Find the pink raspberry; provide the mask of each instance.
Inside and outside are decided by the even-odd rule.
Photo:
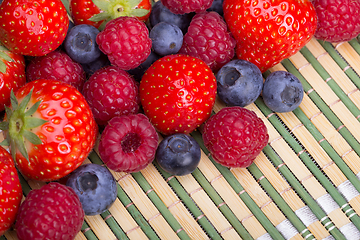
[[[197,13],[193,18],[184,37],[182,46],[179,52],[185,54],[202,59],[214,71],[219,69],[233,58],[235,53],[235,47],[236,43],[235,40],[227,29],[227,25],[221,16],[216,12],[205,12],[203,13]]]
[[[129,73],[114,66],[107,66],[96,71],[84,85],[82,92],[89,105],[92,110],[96,122],[100,125],[106,125],[110,119],[116,116],[131,114],[135,114],[139,111],[140,101],[138,86],[138,84]]]
[[[133,114],[129,115],[112,118],[102,133],[98,149],[101,158],[108,168],[118,172],[136,172],[143,169],[154,160],[156,151],[158,144],[158,136],[156,130],[145,115],[141,114]]]
[[[81,91],[83,85],[86,80],[86,74],[81,64],[78,63],[73,60],[64,52],[60,50],[56,50],[46,55],[39,57],[35,57],[31,60],[26,69],[26,73],[27,81],[32,81],[38,79],[52,79],[64,82],[73,86]]]
[[[110,21],[106,24],[105,29],[98,34],[96,38],[96,41],[99,46],[100,50],[108,56],[109,60],[112,64],[117,66],[121,69],[126,70],[134,69],[147,59],[150,54],[152,43],[149,35],[149,31],[144,22],[141,21],[134,17],[129,17],[125,16],[123,17],[119,17]]]
[[[235,107],[227,107],[222,109],[214,115],[205,123],[202,136],[205,146],[210,152],[215,161],[227,167],[249,167],[251,164],[267,144],[269,137],[265,124],[253,111],[237,106]]]
[[[360,1],[344,0],[314,0],[312,2],[315,8],[318,19],[318,23],[316,31],[314,36],[318,39],[323,40],[334,43],[338,42],[349,41],[356,37],[360,32]]]
[[[74,239],[77,234],[81,229],[84,219],[84,212],[79,198],[72,188],[66,186],[56,182],[52,182],[38,189],[31,190],[24,201],[20,206],[16,220],[15,228],[17,233],[17,237],[21,240],[26,239],[51,239],[55,240],[68,239]]]
[[[200,13],[198,12],[203,12],[210,8],[213,2],[213,0],[161,0],[162,4],[175,14],[183,14],[193,12]]]

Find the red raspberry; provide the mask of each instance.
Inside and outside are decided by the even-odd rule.
[[[213,0],[161,0],[162,4],[169,9],[172,13],[177,14],[183,14],[193,12],[200,13],[198,12],[203,12],[210,8],[213,2]]]
[[[51,239],[55,240],[70,239],[74,239],[77,234],[81,229],[84,219],[84,212],[79,198],[71,188],[56,182],[52,182],[38,189],[31,190],[19,209],[15,226],[16,231],[19,239]]]
[[[236,43],[235,40],[227,29],[227,25],[221,16],[216,12],[205,12],[203,13],[199,13],[194,16],[191,22],[187,32],[184,37],[182,46],[179,53],[187,54],[202,59],[214,71],[219,69],[233,58],[235,53],[235,47]]]
[[[140,101],[138,86],[138,84],[129,73],[114,66],[107,66],[96,71],[85,83],[82,92],[90,107],[91,108],[96,121],[100,125],[106,125],[110,119],[116,116],[131,114],[135,114],[139,111]]]
[[[215,161],[227,167],[249,167],[253,161],[267,144],[269,137],[265,124],[253,111],[240,107],[236,106],[234,107],[227,107],[222,109],[214,115],[205,123],[203,131],[203,140],[206,147],[210,152]]]
[[[106,24],[105,29],[98,34],[96,38],[96,41],[99,46],[100,50],[108,56],[109,60],[112,64],[117,66],[121,69],[126,70],[134,69],[147,59],[150,54],[152,43],[149,35],[149,31],[144,22],[141,21],[134,17],[129,17],[125,16],[123,17],[119,17],[110,21]]]
[[[360,1],[344,0],[314,0],[312,2],[315,8],[318,18],[318,22],[316,31],[314,36],[318,39],[323,40],[334,43],[338,42],[349,41],[357,36],[360,32]]]
[[[82,66],[78,63],[74,61],[64,52],[60,50],[56,50],[46,55],[39,57],[34,57],[30,62],[27,67],[26,72],[27,81],[32,81],[38,79],[52,79],[64,82],[73,86],[81,91],[83,85],[86,80],[86,74]]]
[[[142,114],[133,114],[129,115],[112,118],[102,133],[98,149],[101,158],[108,168],[118,172],[136,172],[143,169],[154,160],[156,151],[158,144],[158,136],[154,127],[146,116]]]

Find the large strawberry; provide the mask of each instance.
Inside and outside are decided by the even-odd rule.
[[[176,133],[189,133],[199,126],[209,118],[215,101],[217,86],[216,79],[212,71],[206,63],[196,57],[192,57],[185,55],[177,54],[163,57],[155,62],[145,73],[142,79],[139,87],[141,102],[145,113],[158,131],[166,135]]]
[[[91,25],[97,28],[99,28],[103,21],[94,21],[88,20],[95,15],[100,13],[101,10],[90,0],[70,0],[69,3],[69,9],[71,17],[75,25],[86,24]]]
[[[26,83],[25,70],[25,59],[21,54],[17,54],[10,51],[3,46],[0,45],[0,111],[4,111],[5,108],[4,105],[10,105],[10,94],[12,88],[15,91]]]
[[[250,61],[259,67],[262,72],[275,65],[299,51],[313,36],[315,32],[317,24],[317,18],[315,10],[310,0],[224,0],[223,6],[224,12],[224,17],[237,43],[236,52],[238,58]]]
[[[16,168],[15,167],[13,160],[11,156],[6,149],[0,146],[0,187],[1,191],[0,212],[0,236],[2,236],[6,230],[8,230],[14,222],[21,202],[22,196],[22,189]]]
[[[86,158],[94,146],[97,133],[97,125],[88,104],[85,99],[76,88],[62,82],[53,80],[35,80],[27,84],[11,95],[11,106],[6,108],[6,112],[5,121],[0,124],[0,128],[5,131],[6,140],[3,144],[8,143],[13,157],[18,168],[22,173],[26,177],[43,181],[50,181],[58,179],[68,174],[78,167]]]
[[[9,50],[23,55],[38,56],[44,55],[56,49],[64,40],[68,29],[69,21],[65,7],[61,0],[4,0],[0,9],[0,17],[1,21],[0,28],[0,40]]]

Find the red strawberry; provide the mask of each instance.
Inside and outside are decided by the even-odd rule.
[[[130,114],[112,118],[102,133],[99,145],[99,152],[100,156],[106,165],[112,170],[120,172],[136,172],[143,169],[154,160],[156,151],[158,144],[158,135],[154,127],[146,116],[142,114]]]
[[[217,71],[234,57],[236,43],[230,32],[228,32],[226,23],[220,15],[216,12],[204,12],[202,13],[198,13],[193,17],[186,33],[184,37],[183,44],[179,52],[180,53],[187,54],[202,59],[213,71]]]
[[[81,229],[84,219],[84,212],[79,198],[72,188],[66,186],[56,182],[52,182],[43,186],[39,189],[35,189],[31,190],[24,201],[21,205],[16,220],[15,228],[19,240],[32,239],[47,239],[58,240],[67,239],[69,240],[74,239],[77,234]]]
[[[360,32],[360,1],[344,0],[313,0],[312,2],[316,10],[318,18],[318,22],[317,29],[314,36],[318,39],[336,43],[337,42],[349,41],[356,37]]]
[[[240,107],[227,107],[222,109],[214,115],[204,124],[203,135],[202,134],[204,144],[211,154],[215,161],[227,167],[249,167],[254,160],[268,143],[269,136],[265,124],[253,111]]]
[[[150,38],[148,29],[144,23],[134,17],[119,17],[108,22],[104,30],[99,33],[96,38],[96,41],[99,46],[100,50],[108,56],[110,62],[121,69],[128,70],[138,67],[141,63],[145,61],[150,54],[152,43]]]
[[[275,65],[284,59],[289,57],[297,52],[311,39],[315,32],[317,24],[317,18],[315,10],[311,2],[307,0],[275,0],[271,1],[267,0],[224,0],[224,17],[237,43],[236,51],[237,57],[251,62],[258,66],[262,72]]]
[[[10,93],[12,88],[15,91],[26,83],[25,70],[25,61],[24,57],[20,54],[18,54],[11,52],[3,46],[0,45],[0,109],[1,113],[5,109],[4,105],[10,105]]]
[[[21,202],[22,196],[22,189],[16,168],[15,167],[13,159],[6,149],[0,146],[0,187],[1,191],[0,212],[0,236],[2,236],[6,230],[8,230],[14,222]]]
[[[1,123],[0,128],[5,131],[6,139],[10,146],[10,150],[18,168],[26,177],[43,181],[50,181],[58,179],[68,174],[78,167],[85,159],[93,148],[97,134],[97,126],[90,108],[85,99],[77,89],[69,85],[55,80],[36,80],[26,84],[11,96],[11,107],[6,109],[5,121]]]
[[[103,21],[94,21],[88,20],[95,15],[100,13],[101,11],[93,2],[92,0],[70,0],[69,3],[69,8],[70,14],[75,25],[86,24],[91,25],[97,28],[99,28]]]
[[[100,29],[102,30],[107,22],[113,19],[120,17],[126,16],[131,17],[135,17],[139,20],[144,22],[149,18],[152,6],[149,0],[113,0],[109,1],[99,0],[71,0],[70,5],[74,8],[78,10],[77,17],[82,16],[81,18],[88,19],[93,22],[97,24],[101,23]],[[83,6],[86,5],[86,10]],[[82,8],[86,11],[82,11],[81,7]],[[89,16],[91,18],[85,18]],[[74,7],[73,5],[78,5]],[[74,10],[71,11],[74,13]]]
[[[86,74],[81,64],[78,63],[73,60],[63,51],[59,50],[56,50],[52,52],[43,56],[38,57],[34,57],[28,64],[26,68],[26,73],[27,81],[32,81],[38,79],[51,79],[61,81],[65,83],[69,84],[81,91],[84,84],[86,80]]]
[[[67,33],[69,22],[66,9],[61,0],[39,0],[35,1],[23,0],[4,0],[0,8],[0,17],[1,21],[0,28],[0,41],[11,51],[24,55],[39,56],[44,55],[56,49],[64,40]]]
[[[217,85],[215,76],[209,67],[201,60],[197,58],[179,54],[163,57],[155,62],[145,73],[141,81],[139,89],[141,102],[145,113],[158,131],[166,135],[176,133],[189,133],[202,124],[205,120],[209,118],[215,101]]]

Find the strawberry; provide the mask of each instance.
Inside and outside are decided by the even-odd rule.
[[[237,57],[251,62],[258,66],[262,72],[275,65],[299,51],[313,36],[315,32],[317,24],[317,18],[315,10],[312,3],[308,0],[224,0],[223,8],[225,20],[237,43],[236,50]]]
[[[217,85],[215,76],[207,64],[203,61],[195,57],[191,57],[186,55],[177,54],[163,57],[156,61],[145,73],[142,78],[139,89],[141,102],[145,113],[158,131],[166,135],[177,133],[189,133],[202,124],[205,120],[209,118],[215,101]]]
[[[10,93],[12,88],[15,91],[26,83],[25,70],[25,61],[24,57],[20,54],[14,53],[10,51],[3,46],[0,45],[0,111],[4,111],[5,108],[4,105],[10,105]]]
[[[38,56],[44,55],[56,49],[64,40],[68,29],[69,21],[65,7],[61,0],[38,0],[34,1],[24,0],[4,0],[0,8],[0,17],[1,21],[0,28],[0,40],[9,50],[23,55]]]
[[[1,191],[0,212],[0,236],[2,236],[6,230],[8,230],[14,222],[21,202],[22,196],[22,189],[18,175],[14,164],[13,159],[9,153],[6,149],[0,146],[0,187]]]
[[[70,0],[80,2],[87,1],[90,6],[91,2],[95,5],[100,12],[98,14],[94,14],[89,20],[97,23],[102,23],[99,29],[103,29],[106,23],[111,20],[122,16],[135,17],[139,20],[145,22],[149,18],[152,7],[150,0],[112,0],[108,1],[100,0]],[[89,11],[94,8],[91,6]],[[93,10],[94,13],[97,10]]]
[[[4,144],[8,144],[17,167],[23,175],[29,178],[44,181],[51,181],[59,179],[68,174],[81,165],[94,146],[97,133],[97,126],[89,106],[81,93],[74,87],[59,81],[42,79],[33,81],[28,83],[14,93],[12,91],[11,102],[11,106],[6,108],[6,112],[5,121],[0,124],[0,129],[4,130],[6,138]]]
[[[89,20],[89,19],[95,15],[100,13],[101,11],[93,2],[92,0],[70,0],[69,3],[69,9],[71,17],[75,25],[86,24],[99,28],[103,21],[97,21],[97,22]]]

